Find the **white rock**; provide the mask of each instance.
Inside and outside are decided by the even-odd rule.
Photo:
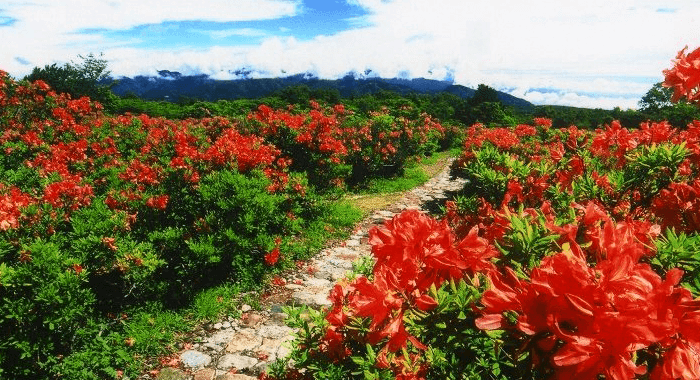
[[[180,355],[180,359],[182,364],[187,367],[192,368],[202,368],[208,366],[212,360],[211,356],[195,350],[187,350]]]
[[[227,354],[220,358],[217,367],[218,369],[227,370],[232,368],[236,368],[237,370],[242,371],[246,370],[254,366],[258,363],[258,360],[250,357],[236,354]]]

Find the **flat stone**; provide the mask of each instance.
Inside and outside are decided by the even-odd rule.
[[[303,285],[293,284],[288,284],[284,287],[290,290],[299,290],[304,288],[304,286]]]
[[[257,335],[265,338],[276,339],[282,338],[289,335],[294,331],[290,328],[285,326],[271,325],[267,325],[262,327],[257,331]]]
[[[194,379],[192,380],[213,380],[216,374],[216,370],[212,368],[204,368],[194,373]]]
[[[294,336],[290,335],[287,335],[280,338],[271,339],[265,338],[262,345],[258,348],[259,352],[265,353],[268,357],[267,361],[271,362],[277,359],[285,357],[291,353],[291,351],[288,346],[289,342],[294,341]]]
[[[315,278],[320,279],[329,280],[329,282],[332,278],[332,274],[329,271],[325,270],[317,270],[313,275]]]
[[[336,282],[336,281],[345,277],[348,269],[340,268],[332,265],[328,263],[323,263],[319,265],[319,270],[312,276],[318,279],[325,280],[329,281],[329,285],[331,285]],[[351,263],[348,264],[351,266]]]
[[[249,305],[245,304],[241,306],[241,311],[243,312],[247,312],[252,310],[252,307]]]
[[[231,327],[231,323],[227,321],[222,323],[222,327],[225,329],[227,329]]]
[[[214,325],[214,329],[218,329],[217,330],[222,328],[222,323],[215,323]]]
[[[330,264],[335,267],[344,269],[349,270],[353,269],[352,268],[352,260],[347,260],[336,258],[331,258],[326,261]]]
[[[236,353],[241,352],[245,350],[250,350],[252,351],[262,344],[263,340],[262,337],[255,335],[253,329],[246,329],[246,331],[242,331],[233,336],[228,344],[226,348],[226,352],[232,353]]]
[[[210,342],[208,342],[203,345],[203,346],[208,349],[212,350],[216,352],[220,351],[224,348],[223,347],[217,344]]]
[[[313,300],[313,304],[319,307],[327,306],[331,306],[332,304],[328,297],[328,292],[324,292],[326,293],[316,295]]]
[[[243,371],[251,368],[257,364],[258,360],[250,357],[236,354],[227,354],[220,358],[218,363],[217,368],[224,370],[228,370],[234,367],[236,370]]]
[[[358,239],[350,239],[352,240],[348,240],[345,242],[347,247],[355,247],[360,245],[360,240]]]
[[[265,359],[261,361],[271,362],[277,359],[276,355],[278,350],[281,343],[281,339],[271,339],[265,338],[262,345],[259,347],[257,352],[265,355]]]
[[[180,359],[183,365],[187,367],[194,368],[202,368],[208,366],[212,360],[211,356],[195,350],[187,350],[180,355]]]
[[[292,295],[291,299],[290,300],[292,304],[296,303],[299,304],[310,305],[313,301],[313,297],[315,296],[311,293],[307,291],[295,291]]]
[[[242,316],[241,321],[242,325],[246,326],[247,327],[251,327],[255,326],[262,321],[263,317],[259,314],[255,313],[247,313]]]
[[[311,277],[306,279],[304,282],[307,287],[324,288],[328,288],[332,287],[332,283],[328,280]]]
[[[208,339],[208,343],[214,343],[212,344],[222,345],[227,343],[236,333],[234,330],[230,329],[225,329],[227,330],[222,330],[217,332]]]
[[[334,283],[347,277],[350,275],[351,271],[347,270],[343,270],[341,271],[335,271],[331,272],[331,279]]]
[[[302,291],[294,292],[290,301],[294,301],[298,304],[302,304],[307,305],[313,308],[320,308],[324,306],[329,306],[333,304],[328,298],[328,293],[330,290],[330,288],[318,293],[306,291]]]
[[[257,378],[242,374],[237,374],[225,373],[225,374],[217,376],[215,380],[257,380],[255,379]]]
[[[356,250],[348,247],[344,247],[340,246],[341,247],[337,247],[332,250],[332,255],[338,256],[349,255],[354,255]]]
[[[169,367],[166,367],[161,370],[156,378],[158,380],[188,380],[190,376],[185,374],[177,369]]]

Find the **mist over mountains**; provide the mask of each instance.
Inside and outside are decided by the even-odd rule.
[[[204,74],[187,76],[175,71],[160,70],[156,76],[117,77],[117,83],[111,88],[114,93],[121,96],[134,95],[143,99],[177,101],[182,97],[192,98],[208,101],[216,101],[222,99],[261,98],[272,94],[287,87],[304,85],[312,89],[324,89],[337,90],[341,97],[350,97],[386,91],[392,91],[404,95],[410,93],[427,94],[450,93],[462,98],[471,98],[476,90],[452,82],[420,78],[413,79],[366,77],[352,73],[336,80],[321,79],[310,74],[299,74],[281,78],[246,78],[246,72],[236,73],[244,79],[226,80],[213,79]],[[521,108],[531,108],[534,104],[501,91],[497,94],[502,104]]]

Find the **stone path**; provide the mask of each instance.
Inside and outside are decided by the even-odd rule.
[[[405,193],[399,201],[383,210],[376,211],[358,225],[353,236],[337,246],[324,249],[313,259],[305,270],[285,276],[286,283],[262,311],[254,311],[249,305],[243,305],[241,318],[222,321],[201,332],[202,336],[199,342],[178,353],[179,368],[165,368],[157,375],[156,380],[254,380],[270,362],[287,355],[290,351],[285,342],[292,340],[294,331],[283,323],[286,316],[282,311],[282,305],[305,304],[317,309],[330,304],[327,295],[336,281],[344,277],[352,267],[352,262],[364,255],[369,255],[371,250],[367,240],[369,228],[381,224],[403,210],[410,209],[433,211],[449,197],[449,193],[461,189],[465,180],[450,177],[450,159],[442,171],[426,183]]]

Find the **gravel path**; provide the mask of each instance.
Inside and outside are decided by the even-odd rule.
[[[249,305],[242,305],[242,318],[224,320],[198,332],[200,342],[178,353],[179,359],[179,368],[164,368],[157,377],[158,380],[253,380],[273,361],[290,353],[285,343],[293,338],[293,330],[284,324],[285,315],[281,307],[288,304],[305,304],[315,308],[331,305],[327,295],[336,281],[344,277],[352,267],[352,262],[364,255],[370,255],[371,248],[367,242],[368,231],[371,227],[381,224],[403,210],[412,209],[435,212],[453,192],[460,190],[464,184],[464,180],[450,177],[450,165],[453,161],[449,159],[441,172],[424,184],[405,193],[399,201],[383,210],[376,211],[358,225],[353,235],[345,242],[322,250],[305,269],[284,276],[287,283],[264,301],[263,311],[254,311]]]

